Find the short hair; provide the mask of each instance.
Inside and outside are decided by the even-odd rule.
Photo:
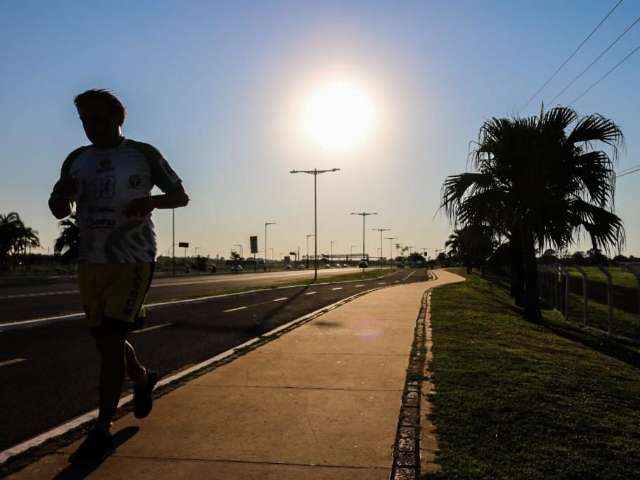
[[[109,110],[112,114],[113,113],[118,119],[121,126],[124,122],[126,114],[126,110],[124,106],[116,96],[111,91],[104,89],[90,89],[78,95],[74,98],[74,103],[77,108],[81,108],[84,104],[95,101],[102,102]]]

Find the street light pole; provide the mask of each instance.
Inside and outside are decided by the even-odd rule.
[[[265,245],[265,249],[264,256],[265,254],[264,265],[264,270],[266,273],[267,269],[267,227],[270,225],[274,225],[277,223],[273,222],[265,222],[264,226],[265,234],[265,239],[264,241]]]
[[[378,215],[378,213],[376,212],[366,212],[362,211],[364,212],[351,212],[350,215],[357,215],[362,216],[363,222],[363,244],[362,242],[363,247],[362,252],[363,258],[363,262],[366,258],[365,232],[365,220],[367,216],[374,215]]]
[[[172,275],[175,276],[175,208],[173,208],[172,211]]]
[[[317,249],[318,238],[317,235],[317,176],[322,173],[335,172],[341,170],[338,168],[332,168],[334,169],[320,170],[316,169],[310,170],[291,170],[290,172],[291,174],[304,173],[313,175],[314,179],[314,283],[317,279],[318,264]]]
[[[314,236],[314,234],[307,234],[306,237],[306,267],[308,270],[309,266],[309,238]]]
[[[386,237],[384,238],[390,240],[390,258],[392,258],[393,257],[392,252],[392,244],[393,240],[396,240],[400,237]]]
[[[392,230],[389,228],[373,228],[372,230],[381,232],[380,233],[380,257],[379,261],[380,265],[382,265],[382,261],[383,243],[383,232]]]
[[[330,263],[333,259],[333,246],[334,242],[332,239],[330,242]]]

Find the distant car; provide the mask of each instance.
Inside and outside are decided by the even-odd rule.
[[[368,268],[368,262],[364,260],[363,260],[359,262],[358,267],[361,268]]]
[[[331,265],[327,263],[327,264],[324,265],[324,268],[332,268],[332,267]]]
[[[291,270],[293,268],[291,264],[288,264],[284,266],[285,270]]]
[[[243,267],[242,266],[237,264],[238,265],[235,265],[231,266],[230,270],[235,273],[239,273],[243,271]]]

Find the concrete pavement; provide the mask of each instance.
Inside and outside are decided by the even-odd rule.
[[[92,471],[83,471],[68,465],[68,455],[77,448],[79,441],[43,458],[10,477],[17,479],[68,478],[147,478],[162,479],[184,478],[231,479],[235,478],[384,479],[389,477],[407,366],[422,297],[426,289],[462,279],[447,272],[439,271],[437,280],[385,288],[356,299],[212,371],[157,399],[151,417],[139,422],[130,413],[116,422],[113,431],[120,443],[115,454]]]

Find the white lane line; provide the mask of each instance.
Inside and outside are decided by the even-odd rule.
[[[9,331],[42,326],[60,322],[84,318],[85,314],[81,312],[76,313],[38,318],[32,319],[15,321],[1,324],[3,333]],[[144,306],[149,309],[171,305],[175,305],[204,302],[214,299],[226,297],[246,295],[261,292],[275,290],[272,288],[258,288],[256,289],[231,293],[227,293],[177,300],[172,300],[148,304]],[[279,290],[295,288],[301,288],[301,285],[284,285],[275,287]],[[314,283],[313,286],[328,285],[338,282],[324,282],[322,283]],[[357,282],[357,280],[347,280],[339,282],[343,284]],[[358,284],[356,288],[364,287],[364,284]],[[389,276],[392,273],[381,276]]]
[[[132,331],[131,333],[141,333],[151,331],[169,326],[175,325],[174,324],[170,322],[168,323],[162,324],[148,327]]]
[[[379,282],[376,284],[381,285],[386,285],[386,282]]]
[[[227,313],[237,311],[242,310],[247,308],[247,306],[240,306],[242,307],[238,307],[229,309],[223,311],[223,313]]]
[[[305,293],[305,295],[313,295],[317,293],[316,291],[313,291]]]
[[[335,287],[330,290],[336,291],[334,290],[340,290],[344,287]]]
[[[284,301],[288,299],[288,297],[283,297],[273,300],[273,302],[277,302]]]
[[[28,359],[22,358],[16,358],[14,359],[1,362],[0,363],[0,367],[6,366],[14,364],[23,362],[27,360]]]
[[[0,296],[0,299],[5,300],[3,299],[24,298],[38,297],[45,296],[56,295],[71,294],[75,294],[79,293],[79,290],[68,290],[64,291],[60,291],[46,292],[26,294],[16,294],[4,295]]]
[[[413,271],[409,273],[406,277],[401,280],[404,281],[405,281],[409,279],[415,272],[416,271]]]
[[[400,280],[395,280],[395,283],[400,283]]]

